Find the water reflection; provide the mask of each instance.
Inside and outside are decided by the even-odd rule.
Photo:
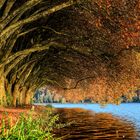
[[[95,113],[81,109],[57,109],[57,113],[61,114],[60,115],[60,122],[63,123],[75,121],[71,125],[57,130],[55,130],[56,137],[60,137],[64,135],[63,140],[136,140],[136,132],[132,124],[129,123],[116,117],[106,113]]]

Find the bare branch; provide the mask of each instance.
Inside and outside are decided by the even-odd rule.
[[[0,27],[1,30],[5,28],[7,24],[8,26],[9,22],[11,25],[11,21],[16,17],[18,17],[18,19],[19,19],[21,15],[27,11],[29,9],[30,9],[41,2],[43,0],[30,0],[28,1],[21,6],[10,14],[8,17],[4,17],[6,16],[9,14],[7,13],[4,14],[8,14],[6,15],[3,17],[2,16],[3,20],[0,24],[1,29]],[[7,7],[6,8],[8,7],[8,9],[12,6],[10,5],[14,3],[8,3]],[[5,12],[9,12],[7,10],[7,8]]]
[[[42,26],[45,30],[46,29],[53,31],[54,33],[60,35],[69,36],[71,36],[67,34],[62,32],[59,32],[50,27]]]
[[[13,63],[9,66],[8,67],[6,71],[5,72],[5,76],[7,76],[10,71],[19,63],[22,59],[26,57],[26,55],[21,55],[21,56],[17,58],[14,62],[15,63]]]
[[[13,6],[15,2],[15,0],[8,0],[6,4],[6,7],[3,14],[3,17],[8,17],[6,16],[10,13],[9,12]]]
[[[14,60],[16,58],[22,55],[26,55],[26,56],[34,52],[38,52],[36,51],[40,52],[38,51],[48,50],[51,45],[52,47],[52,45],[64,48],[65,47],[61,44],[55,43],[56,42],[51,42],[49,43],[44,46],[40,45],[41,44],[36,45],[32,48],[21,51],[18,52],[12,55],[7,59],[3,61],[0,65],[0,67],[2,67]]]
[[[81,78],[83,79],[78,80],[74,86],[69,88],[62,88],[65,90],[69,90],[76,89],[77,88],[79,83],[83,81],[88,79],[92,79],[96,77],[92,76],[88,76],[90,77]]]
[[[10,48],[7,48],[5,56],[4,55],[3,59],[7,59],[9,56],[18,38],[27,34],[30,32],[35,31],[33,30],[38,29],[36,27],[31,29],[30,29],[24,32],[21,32],[20,34],[20,30],[17,30],[16,32],[16,36],[14,36],[13,34],[12,39],[9,40],[9,42],[8,47]]]

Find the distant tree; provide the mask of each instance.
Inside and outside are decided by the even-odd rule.
[[[61,103],[66,103],[66,101],[64,97],[61,97],[59,101]]]
[[[35,92],[34,97],[34,102],[39,102],[39,100],[41,92],[37,89]]]

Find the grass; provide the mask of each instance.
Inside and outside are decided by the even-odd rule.
[[[42,116],[42,114],[37,115],[37,116],[32,114],[32,111],[31,113],[27,115],[21,114],[19,118],[16,123],[12,126],[10,125],[11,123],[10,118],[7,123],[4,118],[2,120],[0,136],[0,140],[56,140],[54,137],[53,133],[52,135],[52,130],[57,126],[56,122],[58,121],[59,117],[58,115],[53,115],[51,111],[45,111]],[[57,139],[58,140],[58,137]],[[60,140],[60,137],[59,139]]]

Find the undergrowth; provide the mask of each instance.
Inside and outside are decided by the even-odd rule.
[[[52,133],[52,130],[57,127],[59,127],[59,125],[55,122],[58,122],[59,116],[57,115],[53,115],[51,111],[47,111],[43,112],[43,115],[37,115],[37,116],[32,114],[32,111],[31,113],[27,115],[21,114],[19,118],[16,123],[12,126],[11,125],[11,121],[9,118],[8,121],[5,121],[5,119],[3,116],[2,120],[0,135],[0,140],[56,140],[56,139]],[[60,138],[57,138],[57,140],[59,139],[60,140]],[[4,116],[6,115],[2,115]]]

